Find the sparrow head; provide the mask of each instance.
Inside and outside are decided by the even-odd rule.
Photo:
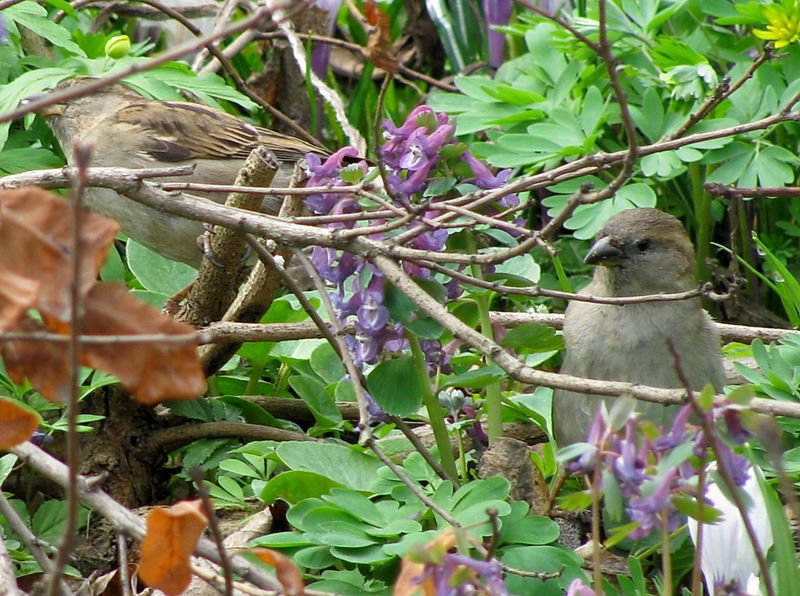
[[[584,260],[589,264],[600,265],[595,269],[594,280],[612,296],[637,295],[650,293],[683,291],[691,288],[695,284],[694,267],[694,249],[681,223],[674,217],[656,209],[648,208],[625,210],[614,216],[601,229]]]
[[[115,84],[82,96],[49,105],[36,112],[46,118],[58,140],[68,142],[75,138],[77,134],[87,129],[94,123],[101,121],[104,117],[113,113],[132,102],[143,100],[142,96],[122,84]],[[91,77],[78,77],[61,83],[55,87],[54,91],[61,91],[87,84],[95,79]]]

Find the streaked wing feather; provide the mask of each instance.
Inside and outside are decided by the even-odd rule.
[[[327,155],[326,151],[299,139],[262,128],[252,126],[227,113],[198,104],[179,102],[141,101],[122,108],[115,115],[116,121],[145,130],[151,135],[140,145],[140,150],[163,162],[178,162],[193,159],[245,159],[256,146],[263,143],[273,151],[279,160],[292,162],[301,159],[309,152]]]

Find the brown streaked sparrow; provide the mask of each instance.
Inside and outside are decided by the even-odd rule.
[[[578,301],[571,302],[566,311],[564,329],[566,356],[561,371],[567,374],[601,380],[616,380],[668,388],[682,388],[667,341],[670,337],[680,357],[680,364],[693,389],[699,389],[710,382],[718,392],[722,389],[725,379],[720,353],[720,342],[709,315],[702,309],[699,298],[684,300],[609,305]],[[656,209],[643,208],[624,211],[611,218],[599,232],[584,261],[596,265],[592,280],[580,294],[615,297],[679,292],[695,288],[695,259],[693,246],[680,222],[674,217]],[[560,447],[585,440],[596,412],[604,401],[610,407],[615,397],[602,398],[557,389],[553,399],[553,425],[556,440]],[[678,408],[638,400],[636,410],[657,425],[669,425]]]
[[[272,185],[278,187],[287,185],[295,164],[310,152],[327,156],[326,150],[296,138],[249,124],[230,114],[208,106],[185,102],[148,100],[119,83],[86,96],[50,106],[39,113],[47,119],[67,159],[71,161],[73,143],[93,145],[92,166],[147,168],[193,164],[197,167],[191,176],[159,179],[215,184],[232,184],[240,168],[252,150],[259,145],[266,145],[282,163]],[[130,237],[168,258],[198,267],[203,257],[195,241],[204,232],[202,223],[175,216],[143,205],[110,189],[92,188],[86,192],[86,201],[93,210],[116,219]],[[281,202],[276,197],[267,197],[262,204],[263,212],[276,213]],[[227,193],[191,193],[224,203]],[[59,84],[59,89],[86,82],[84,77]]]

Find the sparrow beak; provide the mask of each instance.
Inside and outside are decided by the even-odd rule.
[[[621,249],[615,245],[613,238],[609,236],[606,236],[597,240],[591,247],[583,261],[587,264],[597,264],[605,266],[613,266],[617,265],[622,254]]]
[[[63,115],[67,105],[63,103],[55,103],[36,111],[36,114],[44,117],[59,116]],[[23,99],[20,105],[23,106],[32,102],[43,98],[47,94],[39,93]]]
[[[66,106],[65,104],[55,104],[44,107],[36,112],[39,116],[47,117],[60,116],[64,113]]]

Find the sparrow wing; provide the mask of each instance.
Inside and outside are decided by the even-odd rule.
[[[299,139],[250,125],[236,117],[220,110],[194,103],[161,101],[140,101],[118,110],[112,118],[120,125],[137,128],[144,134],[139,150],[160,161],[171,162],[204,159],[210,160],[245,159],[257,145],[266,144],[281,161],[298,161],[309,151],[319,153],[323,150]]]

